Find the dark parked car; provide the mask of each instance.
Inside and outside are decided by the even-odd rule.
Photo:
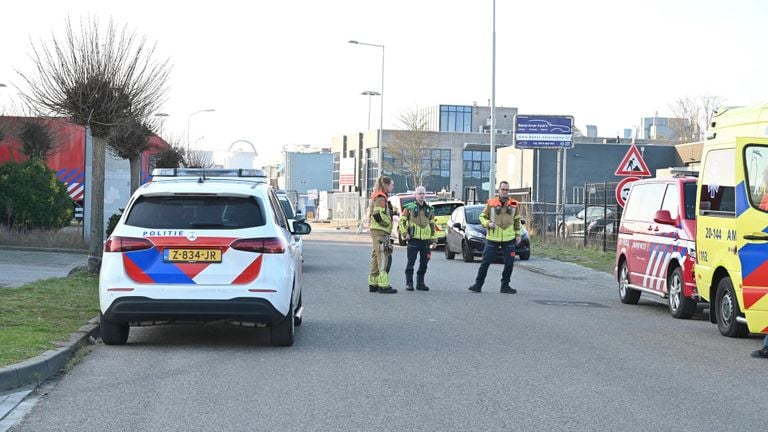
[[[592,206],[586,208],[586,223],[588,235],[595,235],[602,234],[605,229],[609,234],[613,232],[614,216],[613,210],[609,208],[605,209],[601,206]],[[584,236],[585,226],[585,211],[583,208],[578,213],[565,219],[565,222],[560,224],[559,231],[563,237]]]
[[[453,211],[447,225],[445,253],[447,259],[453,259],[459,252],[465,262],[472,262],[475,256],[481,256],[485,245],[486,229],[481,226],[479,217],[485,205],[471,205],[460,207]],[[522,260],[528,260],[530,256],[530,239],[527,230],[523,226],[522,231],[522,240],[516,248],[516,254]],[[501,259],[501,254],[497,257]]]

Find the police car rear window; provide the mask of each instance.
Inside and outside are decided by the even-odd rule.
[[[138,198],[131,209],[126,221],[127,225],[146,228],[179,229],[237,229],[261,226],[266,224],[262,205],[254,198],[206,196],[143,196]]]

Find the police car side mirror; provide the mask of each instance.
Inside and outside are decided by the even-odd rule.
[[[310,234],[311,230],[311,226],[307,223],[302,221],[294,221],[293,223],[293,227],[292,234],[299,235],[305,235]]]
[[[676,223],[671,217],[671,213],[667,210],[656,210],[654,217],[654,222],[659,224],[670,225],[676,225]]]

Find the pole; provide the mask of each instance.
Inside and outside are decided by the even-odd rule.
[[[536,201],[540,203],[540,175],[541,177],[540,170],[540,149],[537,148],[536,151],[535,155],[536,159]]]
[[[563,166],[562,185],[562,189],[563,205],[565,206],[568,200],[567,193],[567,159],[568,149],[566,148],[563,155]]]
[[[383,176],[383,107],[384,91],[385,51],[384,45],[381,45],[382,53],[382,60],[381,83],[380,108],[380,123],[378,145],[378,156],[379,172],[379,176]]]
[[[556,203],[555,201],[556,209],[556,213],[561,213],[560,200],[560,196],[561,190],[560,186],[561,178],[561,153],[562,153],[561,149],[557,149],[556,176],[556,181],[555,186],[556,192]]]
[[[491,103],[491,114],[490,137],[490,160],[489,183],[489,199],[494,196],[495,186],[495,105],[495,80],[496,48],[496,15],[496,1],[493,0],[493,11],[492,34],[492,80]]]
[[[367,129],[365,130],[369,131],[370,130],[371,112],[371,102],[372,94],[370,91],[368,94],[369,98],[369,102],[368,117]]]

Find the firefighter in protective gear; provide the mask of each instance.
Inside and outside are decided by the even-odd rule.
[[[479,293],[485,280],[489,266],[500,249],[504,259],[504,268],[502,274],[500,293],[513,294],[517,291],[509,286],[514,263],[516,245],[520,243],[522,231],[517,201],[508,197],[509,183],[503,180],[499,185],[499,195],[489,200],[480,216],[481,225],[487,229],[486,241],[481,264],[476,277],[475,283],[469,287],[470,291]]]
[[[389,176],[382,176],[377,179],[376,186],[371,198],[370,209],[370,229],[372,240],[372,248],[371,267],[369,275],[369,291],[390,294],[398,291],[390,286],[388,274],[390,269],[392,260],[391,256],[392,248],[390,237],[392,230],[392,208],[388,198],[394,187],[394,181]]]
[[[435,223],[434,210],[430,204],[425,201],[426,189],[422,186],[418,186],[415,191],[416,200],[404,206],[400,220],[399,227],[400,234],[407,242],[407,264],[405,272],[406,280],[406,290],[414,291],[413,280],[414,267],[417,255],[419,255],[419,267],[417,273],[417,279],[416,290],[425,291],[429,290],[424,281],[428,263],[431,256],[430,246],[437,242]]]

